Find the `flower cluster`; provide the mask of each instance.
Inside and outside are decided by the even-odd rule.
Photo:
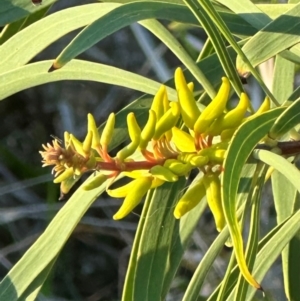
[[[120,219],[126,216],[138,205],[149,190],[162,185],[166,182],[175,182],[181,177],[187,177],[192,169],[197,169],[204,175],[195,179],[179,200],[174,211],[174,216],[179,219],[198,204],[205,195],[215,220],[216,226],[219,231],[224,227],[225,223],[220,194],[220,180],[219,176],[222,171],[222,165],[230,140],[237,128],[244,122],[270,108],[270,102],[268,97],[254,115],[244,117],[249,106],[249,99],[243,92],[236,107],[229,111],[225,108],[230,94],[230,84],[228,79],[223,76],[221,86],[216,96],[205,109],[201,112],[193,95],[193,83],[187,83],[181,68],[177,68],[175,72],[175,84],[178,95],[178,102],[169,102],[165,86],[161,86],[153,100],[146,125],[141,129],[133,113],[129,113],[127,117],[128,132],[131,142],[117,153],[115,157],[111,157],[108,152],[108,147],[112,138],[115,124],[115,114],[111,113],[100,136],[93,117],[89,113],[87,135],[82,143],[75,136],[66,132],[64,138],[64,148],[56,138],[52,144],[43,145],[44,151],[41,151],[43,166],[54,165],[53,171],[55,176],[54,183],[61,183],[61,190],[63,194],[67,193],[75,182],[87,171],[96,171],[100,172],[90,181],[83,188],[90,191],[107,181],[107,192],[110,196],[118,198],[125,198],[123,204],[113,218]],[[110,189],[111,184],[115,181],[119,175],[126,176],[133,179],[127,184],[115,189]],[[143,159],[139,161],[133,159],[136,152],[140,153]]]

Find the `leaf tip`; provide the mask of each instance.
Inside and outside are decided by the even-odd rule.
[[[62,66],[57,63],[55,60],[54,62],[48,70],[48,73],[50,73],[56,70],[61,68]]]

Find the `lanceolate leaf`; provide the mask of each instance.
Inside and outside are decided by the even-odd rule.
[[[141,91],[142,92],[154,95],[158,90],[161,84],[159,83],[144,77],[121,69],[109,66],[85,61],[74,60],[65,68],[49,74],[47,71],[52,61],[46,61],[30,64],[0,75],[0,98],[1,100],[10,95],[28,88],[46,83],[64,80],[88,80],[117,85]],[[177,94],[174,89],[168,88],[168,95],[170,100],[177,100]]]
[[[83,215],[91,205],[99,194],[103,192],[105,188],[105,183],[98,188],[90,191],[84,191],[83,189],[79,188],[68,201],[51,222],[45,231],[7,275],[0,284],[0,300],[4,300],[17,301],[20,296],[26,291],[31,284],[47,267],[56,257],[66,242]]]
[[[291,129],[300,123],[300,99],[296,101],[285,110],[276,120],[274,124],[271,128],[269,134],[270,137],[274,139],[281,136],[285,134]]]
[[[223,187],[222,192],[222,198],[224,211],[231,236],[235,253],[240,270],[246,279],[254,286],[258,287],[248,270],[245,260],[242,237],[236,214],[236,197],[242,169],[248,158],[255,146],[267,133],[274,121],[284,109],[282,108],[278,108],[263,114],[254,119],[247,122],[240,127],[236,133],[228,149],[227,155],[224,162],[224,170],[222,178]]]
[[[7,0],[3,0],[1,1],[0,10],[0,27],[25,17],[28,15],[44,8],[45,7],[58,0],[43,0],[43,5],[36,5],[38,6],[33,5],[32,1],[26,0],[13,0],[15,1]]]
[[[4,44],[0,46],[0,55],[1,59],[0,63],[1,73],[3,73],[21,66],[25,64],[49,45],[61,37],[70,32],[81,27],[85,26],[111,10],[119,6],[117,3],[101,4],[97,4],[91,4],[70,8],[60,11],[48,16],[26,28],[17,34],[15,35]],[[19,43],[21,39],[23,43]],[[27,3],[31,1],[26,0]]]
[[[145,1],[143,2],[136,2],[123,5],[115,9],[101,18],[95,21],[84,29],[62,52],[56,59],[54,62],[54,68],[60,68],[66,64],[72,59],[98,42],[105,37],[118,30],[135,22],[146,19],[157,18],[176,20],[176,16],[182,15],[182,6],[177,4],[163,3],[157,2]]]
[[[242,49],[245,53],[254,67],[261,63],[272,57],[282,51],[300,42],[299,30],[300,28],[300,4],[296,4],[293,8],[270,23],[260,31],[244,45]],[[243,60],[238,60],[237,63],[238,68],[241,72],[245,72],[250,69],[241,61]]]
[[[254,153],[255,158],[256,158],[269,165],[273,167],[281,173],[293,184],[296,189],[300,192],[300,180],[299,182],[300,175],[300,171],[292,164],[283,157],[272,152],[265,150],[255,150]]]

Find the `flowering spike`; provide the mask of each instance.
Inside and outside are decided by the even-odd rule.
[[[139,148],[140,146],[140,149],[146,149],[147,146],[149,141],[151,140],[155,133],[156,123],[157,120],[155,111],[153,110],[149,110],[149,115],[148,120],[144,128],[141,133]]]
[[[174,213],[175,218],[179,219],[180,218],[195,207],[202,200],[206,193],[206,190],[203,182],[203,178],[199,179],[201,180],[198,179],[194,180],[194,181],[181,198],[177,204],[175,208]]]
[[[200,112],[198,108],[192,92],[190,88],[192,88],[187,85],[183,72],[181,68],[177,68],[175,72],[175,84],[178,95],[178,101],[179,101],[182,118],[185,124],[188,128],[193,129],[194,125],[200,114]]]
[[[106,175],[100,173],[92,178],[88,183],[83,185],[83,189],[87,191],[92,190],[102,185],[108,178]]]
[[[154,140],[156,140],[160,139],[162,135],[173,128],[176,124],[179,118],[180,110],[179,112],[179,107],[178,103],[172,102],[170,105],[171,107],[159,120],[156,125],[156,128],[155,133],[153,137]]]
[[[127,122],[129,134],[131,141],[132,142],[117,153],[117,157],[120,161],[124,161],[124,160],[135,152],[139,145],[140,141],[141,131],[139,126],[137,123],[134,113],[129,113],[127,116]]]
[[[131,212],[141,201],[144,196],[148,191],[151,187],[152,183],[152,178],[150,177],[143,177],[132,181],[134,184],[132,188],[128,193],[125,198],[122,205],[118,211],[113,217],[114,220],[118,220],[123,218]]]
[[[194,126],[194,129],[195,133],[200,134],[205,133],[209,127],[213,122],[215,119],[222,115],[227,103],[229,95],[230,89],[230,84],[229,80],[225,77],[223,77],[221,86],[216,96],[210,103],[203,111],[200,115],[196,122]]]
[[[95,120],[92,114],[89,113],[88,116],[88,133],[90,130],[93,134],[92,146],[95,150],[96,149],[100,147],[100,138],[98,130],[96,124]]]

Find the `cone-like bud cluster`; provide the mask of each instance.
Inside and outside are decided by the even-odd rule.
[[[110,114],[103,130],[100,135],[92,115],[88,113],[88,124],[87,135],[82,143],[74,135],[66,132],[64,136],[64,147],[58,139],[54,139],[52,144],[43,145],[44,150],[40,152],[43,159],[43,166],[54,165],[53,172],[55,176],[54,183],[61,183],[61,193],[66,194],[82,174],[88,171],[93,171],[97,173],[82,187],[86,190],[91,190],[105,183],[109,196],[116,198],[124,198],[124,202],[113,218],[120,219],[129,214],[141,201],[148,191],[167,182],[175,182],[181,177],[188,177],[192,169],[198,169],[203,175],[196,178],[179,199],[174,211],[174,217],[180,218],[195,207],[205,195],[215,220],[216,227],[219,231],[225,226],[225,222],[221,199],[219,175],[222,171],[222,166],[231,137],[241,124],[254,116],[270,109],[270,102],[267,98],[254,115],[246,117],[246,112],[249,106],[249,99],[243,92],[236,107],[228,111],[226,107],[230,93],[230,81],[223,76],[221,86],[216,96],[201,113],[193,93],[194,83],[187,83],[182,70],[178,68],[175,72],[175,84],[178,95],[178,102],[169,102],[165,85],[161,87],[154,98],[146,124],[142,129],[138,123],[133,112],[127,115],[127,124],[130,143],[116,153],[116,157],[111,157],[108,153],[108,147],[114,134],[115,120],[115,113]],[[129,182],[123,186],[114,189],[110,187],[116,180],[119,175],[129,177]],[[140,152],[144,159],[139,161],[134,160],[132,156],[135,152]]]

